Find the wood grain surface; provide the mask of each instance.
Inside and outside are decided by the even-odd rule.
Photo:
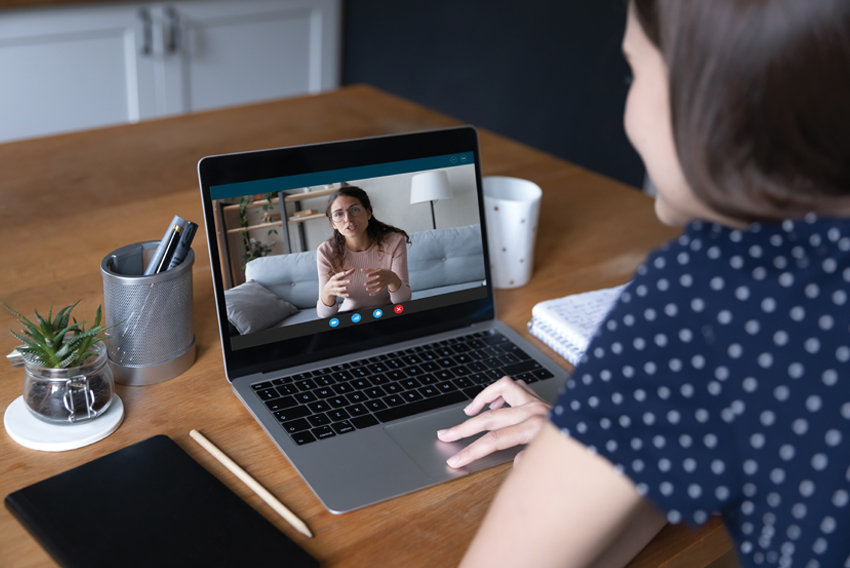
[[[106,253],[129,243],[158,239],[173,214],[201,222],[202,212],[196,172],[197,160],[207,155],[453,126],[455,120],[366,86],[353,86],[332,93],[0,145],[0,241],[1,245],[0,298],[24,314],[81,300],[75,315],[91,318],[104,297],[99,265]],[[0,493],[6,494],[159,433],[169,437],[327,567],[392,566],[451,566],[457,564],[510,465],[505,465],[340,516],[328,513],[234,395],[224,377],[205,235],[200,229],[194,245],[194,326],[198,348],[197,360],[190,370],[169,382],[145,387],[116,386],[127,412],[119,431],[92,446],[63,453],[38,452],[18,446],[5,431],[0,435]],[[533,180],[544,189],[533,279],[521,289],[496,291],[497,315],[569,370],[569,364],[528,334],[525,326],[537,301],[624,283],[650,250],[678,233],[655,220],[652,201],[634,189],[492,133],[480,131],[483,175],[507,175]],[[731,550],[724,528],[716,519],[697,531],[668,525],[630,566],[702,568]],[[197,428],[308,524],[317,537],[308,539],[299,534],[188,436]],[[5,508],[0,513],[0,565],[12,567],[53,566],[51,559]],[[0,406],[4,409],[22,393],[24,372],[3,362],[0,366]],[[0,348],[5,356],[18,344],[6,330],[18,325],[4,309],[0,313]]]

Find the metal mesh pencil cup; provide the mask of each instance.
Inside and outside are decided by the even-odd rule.
[[[195,360],[196,348],[192,322],[193,314],[193,289],[192,268],[194,261],[194,252],[190,250],[184,261],[176,267],[154,275],[143,275],[147,260],[159,244],[158,240],[127,245],[108,254],[101,263],[104,291],[105,319],[107,325],[120,324],[110,330],[107,345],[108,357],[116,382],[136,386],[154,384],[172,379],[191,367]]]

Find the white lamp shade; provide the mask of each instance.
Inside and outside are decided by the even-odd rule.
[[[448,177],[445,171],[432,171],[413,175],[411,182],[411,192],[410,203],[413,204],[423,202],[452,198],[453,194],[448,182]]]

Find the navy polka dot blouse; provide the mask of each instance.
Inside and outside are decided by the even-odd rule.
[[[556,426],[606,458],[633,480],[639,492],[656,504],[672,523],[702,524],[712,512],[721,514],[734,540],[742,566],[850,567],[850,313],[850,221],[809,216],[802,220],[754,224],[742,231],[695,220],[682,236],[648,257],[599,330],[549,416]]]

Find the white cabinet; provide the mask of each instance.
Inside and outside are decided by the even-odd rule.
[[[97,4],[0,11],[0,142],[139,120],[333,89],[339,82],[340,0],[182,0],[177,2]]]

